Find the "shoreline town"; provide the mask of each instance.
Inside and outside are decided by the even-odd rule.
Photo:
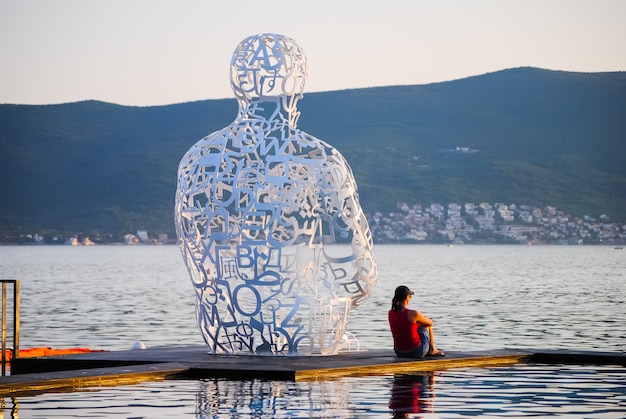
[[[558,245],[613,245],[619,248],[626,243],[626,223],[612,222],[606,215],[573,217],[552,206],[538,207],[523,205],[496,203],[432,204],[428,206],[398,202],[394,212],[366,214],[375,244],[520,244],[539,245],[543,244]],[[117,236],[113,234],[89,234],[77,233],[57,234],[37,232],[11,235],[7,234],[0,235],[0,245],[91,245],[114,244],[134,245],[143,244],[176,244],[176,239],[165,233],[152,233],[146,230]]]

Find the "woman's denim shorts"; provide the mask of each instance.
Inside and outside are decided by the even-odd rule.
[[[428,331],[425,327],[420,326],[418,329],[418,333],[420,337],[420,345],[411,351],[407,352],[401,351],[394,349],[395,352],[398,357],[411,358],[422,358],[428,353],[430,345],[430,337]]]

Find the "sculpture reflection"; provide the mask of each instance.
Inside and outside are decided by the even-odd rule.
[[[196,400],[196,418],[216,418],[220,417],[237,418],[241,417],[260,418],[305,417],[309,418],[318,417],[329,417],[329,412],[332,412],[332,417],[350,417],[350,385],[344,381],[338,380],[303,382],[298,383],[285,381],[263,380],[245,380],[237,383],[215,378],[198,381],[198,390],[195,396]]]
[[[303,50],[291,39],[277,34],[260,34],[244,39],[235,50],[230,65],[231,86],[239,104],[238,116],[230,125],[203,138],[186,153],[179,165],[175,213],[178,240],[196,293],[196,314],[199,327],[211,353],[282,354],[333,354],[350,347],[354,340],[346,330],[349,313],[369,296],[377,279],[377,270],[372,248],[371,232],[358,200],[357,188],[351,169],[341,154],[327,143],[298,129],[297,101],[301,98],[307,74],[307,65]],[[343,242],[349,245],[331,245]]]

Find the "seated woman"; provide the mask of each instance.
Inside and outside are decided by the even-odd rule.
[[[388,318],[394,342],[394,351],[398,357],[422,358],[425,356],[445,356],[444,352],[436,348],[433,329],[433,320],[416,310],[411,310],[406,307],[414,294],[407,286],[400,286],[396,288],[392,303],[392,307],[388,314]]]

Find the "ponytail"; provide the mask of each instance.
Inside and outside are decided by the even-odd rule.
[[[392,300],[392,304],[391,309],[392,311],[396,312],[400,311],[401,307],[401,302],[394,296]]]

